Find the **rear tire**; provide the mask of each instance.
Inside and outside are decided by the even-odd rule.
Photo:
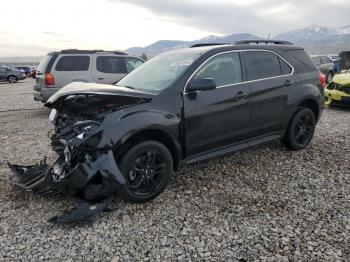
[[[9,83],[16,83],[17,81],[17,77],[13,75],[10,75],[7,79]]]
[[[309,145],[313,137],[316,125],[315,117],[313,113],[310,109],[306,108],[302,108],[296,112],[291,120],[285,135],[282,141],[289,149],[297,151],[305,148]]]
[[[173,172],[173,160],[171,154],[167,148],[167,147],[160,143],[155,141],[147,141],[137,144],[127,151],[127,152],[122,158],[119,165],[120,169],[126,180],[126,184],[122,185],[118,191],[118,194],[124,201],[134,203],[140,203],[148,201],[159,195],[164,189],[168,183]]]

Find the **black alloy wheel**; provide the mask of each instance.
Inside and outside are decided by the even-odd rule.
[[[173,171],[173,162],[171,154],[167,148],[161,143],[154,141],[147,141],[136,145],[129,150],[122,159],[120,163],[120,169],[126,180],[126,184],[121,186],[119,191],[119,195],[123,200],[134,203],[145,202],[155,197],[160,194],[168,183]]]
[[[291,121],[284,140],[288,147],[294,150],[299,150],[304,148],[308,146],[312,139],[314,134],[316,123],[315,117],[313,113],[310,109],[306,108],[302,108],[296,113]]]

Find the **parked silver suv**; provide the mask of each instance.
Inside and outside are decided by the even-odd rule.
[[[123,52],[117,51],[87,50],[82,50],[71,49],[58,52],[52,52],[47,54],[41,61],[37,69],[36,78],[36,83],[33,88],[34,99],[38,101],[46,102],[54,93],[64,86],[72,82],[89,82],[109,84],[115,83],[140,65],[144,63],[144,61],[138,58],[129,56]]]

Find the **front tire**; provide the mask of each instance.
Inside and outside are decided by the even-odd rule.
[[[124,201],[134,203],[140,203],[148,201],[159,195],[164,189],[168,183],[173,172],[173,161],[170,151],[162,144],[155,141],[146,141],[135,145],[129,150],[127,152],[122,158],[119,165],[120,169],[126,180],[126,184],[121,186],[118,192],[119,195]]]
[[[289,148],[296,151],[306,148],[310,143],[314,135],[316,124],[315,116],[311,110],[307,108],[302,108],[294,115],[290,123],[287,131],[283,140],[282,140],[286,145]]]

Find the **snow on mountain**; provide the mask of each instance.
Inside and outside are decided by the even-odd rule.
[[[307,27],[290,31],[285,33],[280,34],[274,37],[274,39],[287,40],[291,42],[296,43],[300,45],[302,45],[311,41],[319,40],[332,35],[338,34],[340,31],[340,29],[329,27],[325,27],[313,25]]]
[[[340,27],[339,29],[339,33],[342,34],[350,34],[350,25],[348,25],[346,26]]]

